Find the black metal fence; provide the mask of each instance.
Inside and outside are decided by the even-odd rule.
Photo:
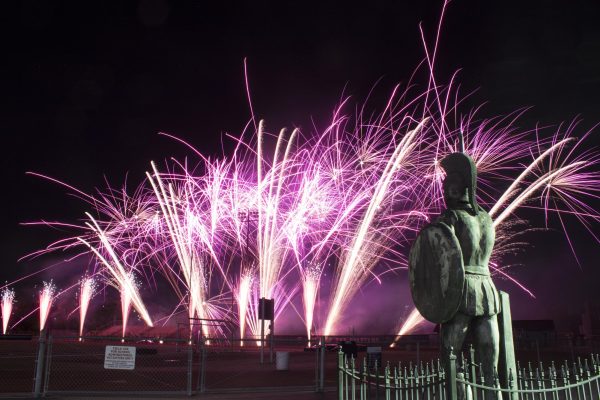
[[[500,400],[600,400],[600,356],[592,355],[585,359],[579,358],[574,364],[565,361],[560,364],[551,363],[545,366],[541,362],[536,365],[519,366],[509,378],[509,388],[502,388],[497,376],[493,382],[485,382],[481,368],[474,360],[452,355],[449,371],[444,371],[439,362],[435,362],[392,366],[376,366],[369,368],[367,359],[360,365],[340,352],[338,356],[338,394],[340,400],[349,399],[393,399],[428,400],[440,399],[455,400]]]

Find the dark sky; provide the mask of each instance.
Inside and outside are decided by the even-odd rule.
[[[247,57],[255,113],[273,128],[295,125],[310,131],[311,117],[318,123],[327,119],[345,88],[359,103],[378,79],[383,78],[374,101],[382,101],[396,82],[405,82],[423,55],[418,29],[420,20],[431,39],[441,8],[441,1],[380,1],[326,3],[253,1],[242,5],[227,1],[23,1],[6,10],[2,51],[2,128],[3,224],[0,257],[0,277],[3,281],[34,267],[26,263],[17,265],[17,258],[59,236],[44,229],[18,226],[20,222],[44,218],[74,221],[87,209],[80,201],[66,197],[63,188],[24,174],[33,170],[57,177],[86,191],[103,186],[104,175],[117,186],[128,172],[131,184],[137,184],[151,161],[173,156],[182,157],[188,152],[180,145],[156,134],[162,130],[184,138],[208,154],[220,154],[222,132],[238,133],[249,118],[243,75],[243,58]],[[493,116],[525,106],[535,106],[518,124],[529,129],[538,121],[548,125],[582,116],[581,132],[600,120],[600,3],[596,0],[547,0],[505,1],[455,0],[447,11],[436,69],[442,81],[458,68],[464,91],[479,90],[465,105],[474,106],[489,102],[480,115]],[[548,233],[544,240],[532,239],[533,248],[520,260],[526,265],[517,273],[539,293],[540,300],[531,303],[514,289],[515,301],[522,302],[525,317],[565,312],[598,295],[589,282],[599,282],[598,246],[573,225],[582,255],[583,269],[577,267],[559,233]],[[590,139],[590,145],[600,143],[598,132]],[[565,296],[555,296],[559,284]]]

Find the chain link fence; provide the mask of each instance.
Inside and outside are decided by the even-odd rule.
[[[261,362],[260,339],[246,339],[242,341],[219,340],[212,339],[202,346],[200,351],[204,356],[204,363],[200,358],[198,367],[201,372],[199,391],[214,391],[268,388],[280,388],[284,387],[319,391],[323,389],[323,380],[328,379],[327,384],[332,387],[335,385],[336,375],[335,376],[336,360],[335,354],[328,355],[317,346],[309,348],[305,339],[275,338],[272,343],[273,347],[271,352],[271,342],[264,348]],[[323,377],[320,376],[320,369],[331,372]]]
[[[192,389],[194,348],[184,340],[166,340],[156,341],[148,339],[121,343],[121,340],[109,341],[105,338],[81,338],[51,338],[48,343],[44,391],[47,394],[76,393],[117,393],[140,394],[154,393],[191,394]]]
[[[3,337],[0,341],[0,395],[9,395],[28,392],[31,393],[34,389],[34,378],[37,364],[38,344],[38,338],[31,335],[11,335]]]
[[[47,339],[42,335],[9,340],[5,337],[0,342],[0,397],[19,395],[31,395],[35,397],[49,395],[189,395],[210,391],[238,391],[268,388],[283,388],[322,391],[324,385],[335,387],[335,355],[326,356],[325,347],[314,346],[305,348],[306,342],[302,340],[285,339],[269,341],[261,353],[260,341],[256,339],[239,340],[207,339],[198,342],[188,339],[154,339],[103,337],[52,336]]]
[[[180,339],[126,338],[123,343],[118,337],[83,337],[58,335],[42,341],[37,335],[6,335],[0,339],[0,397],[19,395],[70,394],[190,394],[206,392],[237,391],[267,388],[293,388],[319,391],[337,386],[337,343],[350,338],[359,343],[357,357],[362,360],[366,355],[366,347],[376,345],[384,350],[385,362],[393,363],[434,359],[439,353],[433,337],[402,337],[391,350],[386,344],[391,338],[371,337],[342,337],[328,338],[328,344],[323,347],[314,340],[310,344],[304,337],[269,336],[261,355],[260,339],[202,339],[201,335],[192,336],[184,332]],[[589,353],[597,342],[554,341],[516,350],[522,359],[546,362],[549,357],[574,361],[584,351]],[[132,364],[123,366],[105,366],[107,347],[134,348]],[[285,365],[276,365],[279,357],[285,360]]]

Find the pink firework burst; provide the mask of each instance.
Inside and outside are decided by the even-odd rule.
[[[3,334],[6,334],[8,330],[8,326],[12,311],[12,309],[15,297],[15,293],[13,289],[8,288],[4,288],[1,293],[0,298],[1,302],[2,324]]]
[[[302,284],[303,294],[303,300],[306,331],[309,343],[311,339],[311,333],[313,326],[315,307],[321,277],[323,270],[323,265],[318,263],[310,262],[302,272],[303,276]]]
[[[88,310],[89,304],[95,292],[96,287],[96,283],[94,279],[90,277],[86,277],[81,280],[79,290],[79,303],[80,322],[79,335],[82,336],[87,312]]]
[[[51,280],[50,282],[44,282],[43,287],[39,294],[39,313],[40,327],[40,331],[43,331],[46,325],[55,296],[56,291],[56,287]]]
[[[462,148],[475,159],[479,172],[478,202],[490,211],[498,234],[491,267],[492,272],[533,296],[532,292],[511,275],[501,258],[521,247],[524,241],[513,233],[530,229],[522,209],[535,209],[546,215],[546,226],[558,220],[576,257],[575,247],[567,231],[567,218],[580,223],[598,240],[591,226],[600,221],[600,214],[590,203],[600,197],[599,153],[581,150],[586,134],[579,141],[572,136],[576,122],[548,137],[545,129],[517,130],[516,121],[526,110],[522,109],[505,116],[480,119],[481,107],[463,112],[454,75],[447,84],[439,81],[434,73],[441,22],[432,47],[423,40],[425,59],[421,66],[429,76],[426,85],[395,86],[384,106],[372,112],[366,104],[347,114],[348,98],[342,100],[323,129],[315,128],[314,134],[297,129],[268,133],[264,122],[253,118],[238,137],[229,136],[234,142],[236,150],[221,157],[208,157],[181,140],[164,134],[188,146],[198,157],[197,164],[168,158],[159,169],[153,161],[144,181],[131,194],[125,186],[88,194],[52,178],[88,204],[90,210],[84,223],[40,222],[47,225],[76,230],[76,234],[53,243],[30,256],[78,248],[78,256],[87,253],[97,262],[98,275],[121,293],[124,336],[131,306],[152,327],[152,320],[132,274],[147,282],[146,288],[160,288],[156,281],[164,278],[179,301],[171,316],[184,307],[188,318],[237,320],[241,339],[259,334],[258,298],[275,299],[275,318],[292,309],[304,322],[308,337],[315,331],[315,314],[324,321],[320,334],[331,335],[343,328],[340,323],[363,288],[369,284],[385,284],[387,273],[407,269],[406,256],[412,240],[423,225],[435,219],[444,207],[439,159]],[[423,321],[416,310],[410,312],[398,334],[403,336]],[[324,282],[330,283],[329,298],[318,302],[324,308],[316,310],[319,291]],[[223,335],[222,331],[203,325],[203,335]],[[81,284],[81,333],[86,311]],[[233,304],[223,308],[224,299],[237,299],[237,316]],[[296,309],[297,296],[302,298],[303,312]]]
[[[238,314],[240,339],[241,339],[240,345],[243,346],[244,342],[246,326],[246,319],[248,315],[249,310],[248,310],[251,297],[252,283],[253,277],[251,273],[246,272],[241,275],[239,283],[236,292],[235,296],[237,301],[238,307]]]

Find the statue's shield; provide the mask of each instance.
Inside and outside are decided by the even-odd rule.
[[[411,248],[409,256],[409,273],[412,298],[417,309],[426,320],[435,323],[442,323],[451,319],[459,308],[465,282],[465,275],[460,245],[457,238],[449,227],[442,223],[435,223],[427,226],[420,232]]]

